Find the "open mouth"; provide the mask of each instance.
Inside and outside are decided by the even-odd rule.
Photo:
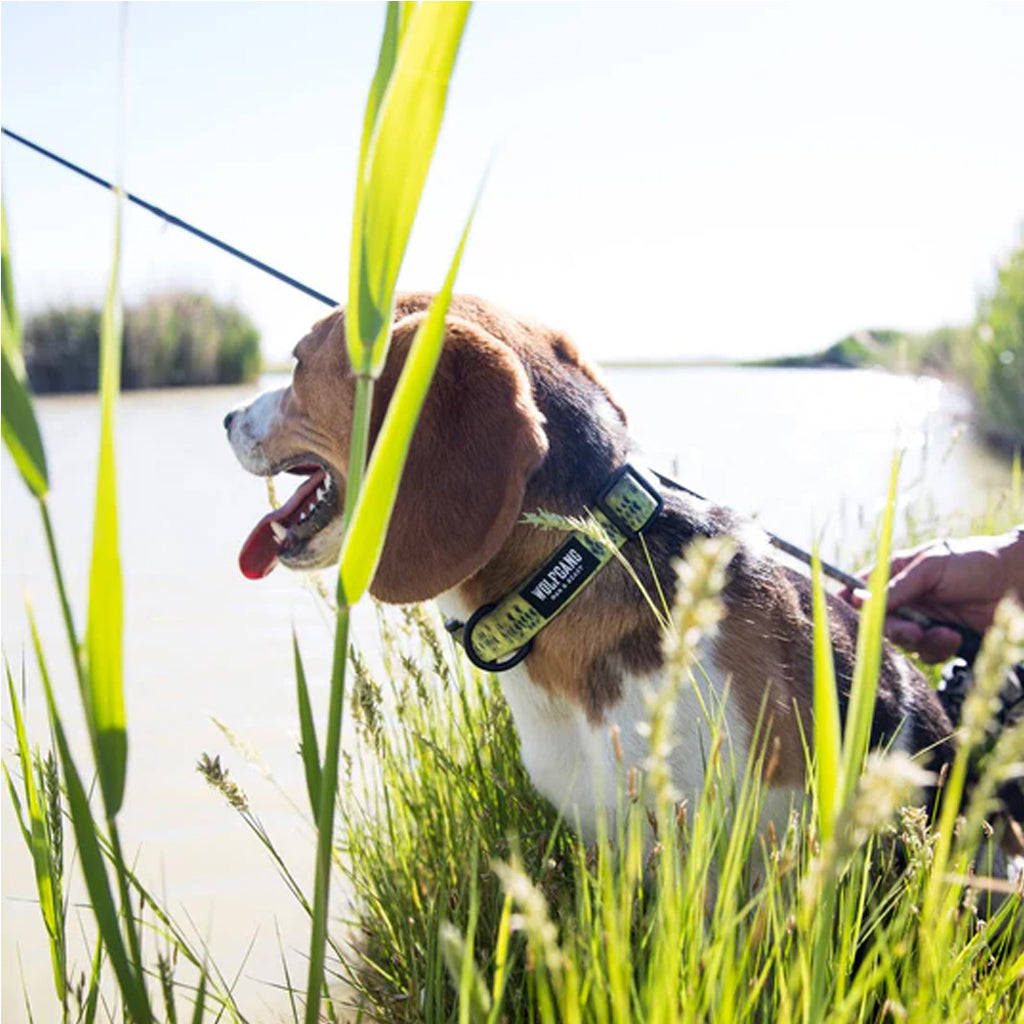
[[[299,556],[313,538],[336,517],[338,510],[338,489],[330,473],[322,466],[310,463],[289,467],[287,472],[306,477],[285,504],[265,515],[253,529],[243,545],[239,557],[239,565],[243,574],[249,579],[259,579],[269,574],[281,559],[288,561]]]

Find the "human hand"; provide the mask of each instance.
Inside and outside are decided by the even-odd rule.
[[[937,540],[895,554],[890,563],[890,578],[886,593],[887,609],[906,608],[940,622],[966,627],[982,635],[991,624],[996,606],[1007,593],[1015,592],[1019,600],[1024,598],[1024,527],[1000,536],[978,536],[949,541]],[[962,639],[961,634],[943,624],[929,626],[895,614],[888,614],[884,628],[889,639],[932,663],[946,660],[958,651]],[[866,591],[846,591],[843,596],[858,608],[864,602]]]

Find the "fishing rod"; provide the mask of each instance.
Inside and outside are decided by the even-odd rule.
[[[339,305],[338,301],[228,243],[134,194],[123,190],[111,182],[19,134],[0,126],[0,133],[69,170],[113,193],[122,195],[130,202],[148,211],[168,224],[178,227],[302,292],[308,296],[332,307]]]
[[[152,203],[120,188],[111,182],[45,147],[5,127],[0,127],[0,133],[5,136],[110,192],[122,195],[131,203],[156,216],[166,223],[180,228],[314,299],[332,307],[340,305],[338,301]],[[972,660],[980,645],[981,638],[977,633],[949,623],[940,623],[911,609],[901,608],[893,612],[926,628],[942,625],[955,630],[963,637],[962,654],[968,661]],[[812,557],[808,552],[772,533],[765,531],[771,544],[807,566],[812,565]],[[823,573],[851,590],[864,588],[862,580],[822,560],[820,564]],[[703,496],[656,472],[661,483],[703,500]]]

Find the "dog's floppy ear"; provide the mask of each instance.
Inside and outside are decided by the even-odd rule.
[[[467,320],[448,318],[443,351],[414,434],[381,560],[370,591],[376,598],[395,604],[431,599],[470,576],[494,556],[520,517],[527,480],[546,455],[548,446],[543,417],[533,400],[529,382],[520,360],[510,348]],[[421,312],[397,323],[388,362],[379,382],[374,405],[373,434],[377,432],[415,331],[426,315]]]

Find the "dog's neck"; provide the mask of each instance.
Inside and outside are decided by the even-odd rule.
[[[615,559],[594,575],[567,606],[538,633],[525,665],[532,680],[544,689],[581,705],[592,720],[599,720],[606,709],[620,698],[622,677],[658,671],[661,664],[661,625],[650,602],[672,601],[675,590],[675,562],[694,535],[710,536],[723,532],[729,524],[684,496],[669,494],[665,506],[644,531],[643,541],[628,540],[621,552],[632,572]],[[471,609],[498,602],[515,592],[548,561],[566,536],[562,532],[519,523],[495,558],[458,589],[462,605]],[[578,479],[575,483],[576,495],[571,499],[562,496],[554,509],[544,496],[553,494],[542,474],[532,487],[525,509],[551,511],[578,517],[594,505],[595,496],[611,475],[605,466],[601,479],[591,472],[593,491],[583,498]]]

